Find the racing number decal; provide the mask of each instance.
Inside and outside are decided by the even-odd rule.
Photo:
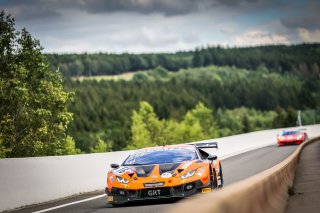
[[[120,167],[120,168],[113,170],[113,174],[119,176],[120,176],[125,173],[133,173],[135,172],[135,168],[133,167]]]

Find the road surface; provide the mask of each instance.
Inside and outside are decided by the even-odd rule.
[[[106,196],[103,195],[103,191],[99,191],[92,193],[78,196],[58,201],[30,207],[19,209],[11,212],[19,213],[36,212],[68,213],[75,212],[79,213],[83,212],[106,213],[151,213],[165,212],[169,208],[179,201],[167,201],[130,204],[123,207],[114,207],[111,205],[106,203]],[[225,186],[246,178],[272,167],[280,162],[290,155],[295,150],[297,146],[292,146],[278,147],[275,145],[258,149],[222,160],[222,164]]]

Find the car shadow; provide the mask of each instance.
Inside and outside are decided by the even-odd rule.
[[[148,206],[152,205],[156,205],[171,204],[177,202],[184,198],[171,198],[169,199],[159,199],[151,200],[137,201],[133,201],[126,203],[118,205],[113,205],[109,204],[108,203],[107,208],[123,208],[127,207],[142,206],[148,205]]]

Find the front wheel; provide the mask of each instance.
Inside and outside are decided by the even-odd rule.
[[[222,170],[221,163],[219,163],[219,175],[218,179],[217,183],[218,181],[218,186],[219,188],[223,187],[223,174]]]
[[[223,176],[221,164],[219,162],[219,170],[218,175],[219,173],[218,177],[216,172],[214,168],[213,173],[211,181],[211,187],[212,189],[221,188],[223,185]]]
[[[211,180],[211,187],[213,191],[215,189],[218,188],[217,176],[215,170],[214,170],[212,179]]]

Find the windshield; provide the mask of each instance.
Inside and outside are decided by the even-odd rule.
[[[194,149],[193,148],[187,149],[189,148],[158,148],[160,149],[142,150],[137,152],[131,155],[127,158],[123,164],[124,166],[133,165],[143,165],[156,164],[173,163],[177,163],[197,159],[197,155]]]
[[[283,132],[282,136],[283,134],[283,136],[288,135],[299,134],[299,132],[297,131],[289,131],[287,132]]]

